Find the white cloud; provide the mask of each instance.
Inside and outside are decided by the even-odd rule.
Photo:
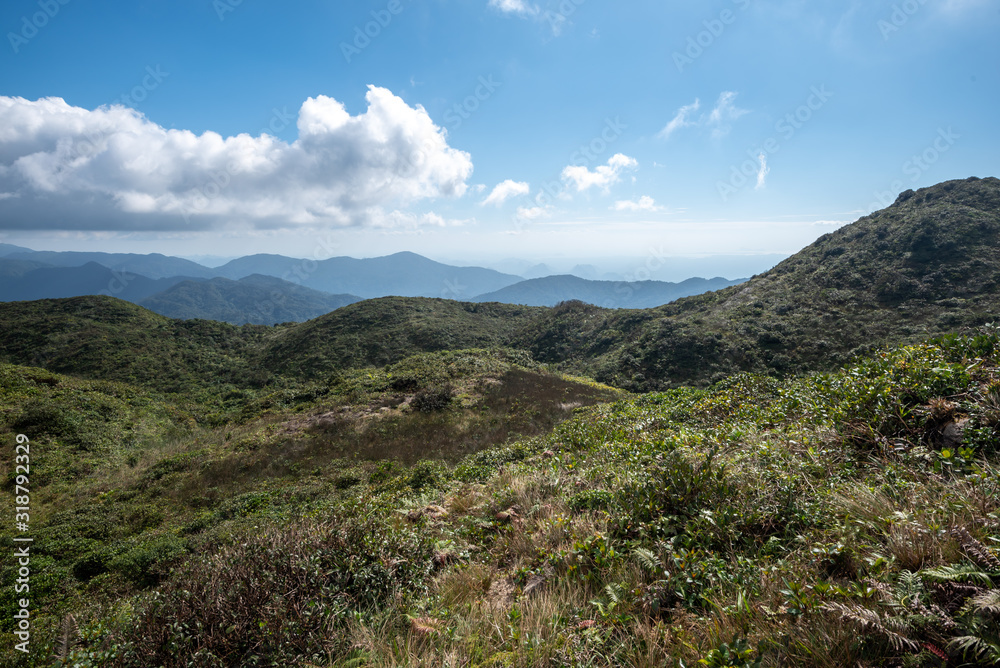
[[[592,172],[585,166],[567,166],[562,173],[562,179],[575,185],[577,192],[582,192],[592,187],[598,187],[606,192],[610,185],[619,181],[622,170],[638,167],[638,163],[635,159],[620,153],[612,156],[606,165],[600,165]]]
[[[522,0],[489,0],[488,6],[504,14],[513,15],[540,23],[548,23],[553,35],[557,37],[561,35],[564,27],[568,21],[567,14],[562,11],[542,10],[541,6]],[[575,0],[579,2],[583,0]]]
[[[473,168],[469,154],[447,146],[446,132],[434,124],[422,106],[412,107],[386,89],[369,86],[366,112],[352,117],[338,100],[324,96],[306,99],[297,117],[298,139],[290,144],[267,134],[224,137],[212,131],[197,135],[189,131],[163,128],[133,110],[119,105],[89,110],[69,105],[60,98],[27,99],[0,96],[0,190],[19,195],[2,202],[0,227],[70,229],[192,229],[246,221],[264,229],[296,224],[367,225],[380,207],[405,205],[420,200],[463,195]]]
[[[522,15],[527,15],[534,16],[538,14],[540,10],[537,6],[527,4],[522,0],[489,0],[489,6],[498,10],[504,13],[512,13]]]
[[[770,170],[767,164],[767,156],[763,151],[758,154],[759,166],[755,189],[762,189],[766,184],[766,178],[770,171]]]
[[[695,123],[688,120],[688,116],[700,108],[700,99],[696,99],[692,104],[683,106],[679,109],[674,117],[657,135],[661,138],[666,139],[677,130],[685,126],[695,125]]]
[[[658,133],[658,137],[666,139],[679,129],[686,127],[702,127],[710,129],[713,138],[717,139],[727,134],[731,129],[733,122],[750,111],[735,106],[734,101],[738,93],[731,91],[723,91],[720,95],[715,106],[711,111],[692,120],[691,115],[700,109],[700,100],[696,99],[692,104],[680,107],[671,121]]]
[[[732,122],[749,112],[749,110],[741,109],[734,105],[733,101],[738,94],[731,91],[726,91],[721,93],[714,109],[710,112],[706,125],[711,128],[713,137],[717,138],[723,136],[729,132],[731,128]]]
[[[547,215],[547,211],[544,207],[519,207],[516,211],[516,216],[518,220],[525,221],[531,221]]]
[[[511,197],[522,195],[527,195],[530,191],[530,187],[528,183],[524,182],[517,182],[507,179],[496,186],[481,204],[484,205],[495,205],[499,207],[503,202]]]
[[[447,219],[433,212],[418,214],[399,210],[385,211],[377,207],[367,212],[367,218],[370,222],[370,227],[388,229],[412,229],[458,227],[471,221],[458,219]]]
[[[648,196],[641,196],[638,201],[624,200],[620,200],[615,202],[612,208],[617,211],[646,211],[653,212],[661,210],[662,207],[656,205],[654,199]]]

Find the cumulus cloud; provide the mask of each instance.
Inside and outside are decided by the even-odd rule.
[[[197,135],[189,131],[162,128],[132,109],[116,105],[89,110],[69,105],[61,98],[26,99],[0,96],[0,190],[16,196],[0,200],[0,228],[101,229],[202,229],[246,221],[261,229],[300,224],[364,225],[373,223],[373,212],[428,199],[463,195],[473,168],[469,154],[447,146],[446,132],[434,124],[422,106],[412,107],[386,89],[369,86],[366,112],[352,117],[338,100],[324,96],[306,99],[297,116],[298,139],[290,144],[267,134],[224,137],[212,131]]]
[[[503,202],[511,197],[522,195],[527,195],[530,191],[530,187],[528,183],[524,182],[517,182],[507,179],[495,187],[482,203],[484,205],[493,205],[500,206]]]
[[[592,172],[585,166],[567,166],[562,173],[563,180],[574,186],[578,192],[583,192],[592,187],[597,187],[607,192],[610,185],[619,181],[621,172],[625,169],[632,169],[638,167],[638,162],[633,158],[620,153],[612,156],[606,165],[600,165]]]
[[[702,127],[711,130],[712,137],[716,139],[723,137],[731,130],[733,122],[750,111],[739,108],[733,103],[738,93],[731,91],[723,91],[711,111],[692,119],[692,115],[700,109],[700,100],[696,99],[692,104],[680,107],[674,116],[656,136],[666,139],[678,130],[685,127]]]
[[[617,211],[647,211],[652,212],[659,211],[662,207],[657,206],[654,199],[648,196],[641,196],[638,201],[624,200],[620,200],[615,202],[612,208]]]

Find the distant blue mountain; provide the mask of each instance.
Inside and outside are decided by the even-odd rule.
[[[253,255],[234,260],[216,269],[218,275],[233,279],[238,279],[251,274],[265,274],[296,282],[304,286],[330,293],[349,293],[365,298],[388,296],[413,296],[468,300],[480,294],[497,290],[520,281],[521,277],[479,267],[459,267],[443,264],[411,252],[400,252],[388,256],[364,259],[338,257],[316,262],[277,255]]]
[[[572,275],[560,275],[526,280],[490,293],[480,295],[471,300],[477,302],[497,302],[535,306],[554,306],[560,302],[576,300],[608,308],[649,308],[666,304],[681,298],[721,289],[744,282],[746,279],[731,280],[723,278],[692,278],[679,283],[656,281],[641,281],[637,282],[588,280]]]
[[[217,319],[235,323],[266,323],[307,320],[358,300],[390,296],[413,297],[437,297],[462,301],[485,302],[490,301],[537,306],[553,306],[564,301],[576,300],[611,308],[646,308],[742,282],[738,280],[692,278],[679,283],[656,281],[628,282],[589,280],[572,275],[548,276],[525,280],[518,276],[480,267],[460,267],[440,263],[408,251],[364,260],[341,256],[316,262],[267,253],[242,257],[212,269],[189,260],[157,254],[37,251],[0,243],[0,302],[106,294],[137,303],[169,317]]]
[[[31,249],[14,245],[4,243],[0,243],[0,257],[4,257],[14,253],[31,252],[35,252],[31,250]]]
[[[143,255],[125,253],[34,251],[18,251],[5,256],[9,259],[24,260],[43,263],[48,265],[64,267],[77,267],[92,262],[116,271],[135,274],[155,279],[182,276],[200,278],[211,278],[219,274],[212,269],[188,260],[156,253]]]
[[[77,267],[39,266],[38,263],[0,258],[0,301],[25,301],[48,298],[59,298],[101,294],[113,296],[129,301],[137,302],[190,278],[178,276],[161,279],[151,279],[145,276],[115,271],[92,261]]]

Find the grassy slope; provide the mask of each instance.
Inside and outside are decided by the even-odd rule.
[[[0,365],[0,430],[11,443],[16,432],[31,435],[32,535],[35,539],[32,598],[40,639],[47,623],[50,635],[66,612],[85,608],[84,601],[131,596],[156,583],[171,565],[184,561],[190,552],[208,552],[251,525],[301,512],[305,504],[349,498],[358,485],[382,484],[412,491],[441,480],[445,463],[517,437],[545,433],[579,407],[622,396],[617,390],[549,373],[522,354],[480,350],[418,355],[385,369],[369,369],[341,374],[333,385],[305,384],[268,392],[227,394],[228,412],[214,420],[195,419],[220,405],[177,404],[123,383],[80,380],[35,368]],[[13,449],[0,453],[7,489],[14,490]],[[1,530],[0,543],[12,549],[10,530]],[[10,611],[9,590],[3,593],[3,608]]]
[[[311,450],[280,438],[288,413],[205,439],[131,474],[133,482],[80,494],[95,501],[60,514],[60,535],[102,519],[128,517],[121,509],[164,508],[143,537],[114,544],[114,553],[80,556],[69,571],[92,577],[87,585],[61,581],[58,591],[87,591],[94,603],[76,613],[85,638],[73,655],[74,665],[217,665],[267,665],[468,666],[691,666],[811,665],[942,665],[934,654],[945,653],[955,665],[992,665],[1000,659],[996,601],[1000,596],[1000,468],[1000,335],[987,334],[887,351],[837,373],[783,381],[743,374],[707,390],[672,390],[582,410],[550,433],[469,456],[452,469],[426,463],[410,468],[338,465],[296,475],[289,457]],[[342,380],[345,386],[377,400],[380,387],[413,374],[405,366]],[[211,481],[226,472],[234,486],[225,498],[204,499],[188,486],[194,473]],[[446,356],[434,363],[408,361],[432,376],[454,364],[467,369],[472,360]],[[154,598],[133,592],[143,576],[160,583]],[[37,618],[39,638],[52,637],[58,616]],[[237,471],[263,465],[240,485]],[[957,423],[965,427],[960,445],[951,436]],[[482,360],[497,373],[509,362]]]

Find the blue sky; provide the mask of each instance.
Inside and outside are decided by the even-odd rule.
[[[367,2],[228,0],[135,1],[7,0],[0,16],[0,240],[43,249],[75,249],[231,256],[263,251],[314,257],[336,255],[373,256],[408,249],[442,260],[484,263],[508,257],[577,260],[679,255],[792,253],[827,231],[891,202],[897,192],[955,178],[998,175],[1000,76],[1000,4],[993,0],[911,0],[896,2],[722,0],[698,3],[580,0],[382,0]]]

